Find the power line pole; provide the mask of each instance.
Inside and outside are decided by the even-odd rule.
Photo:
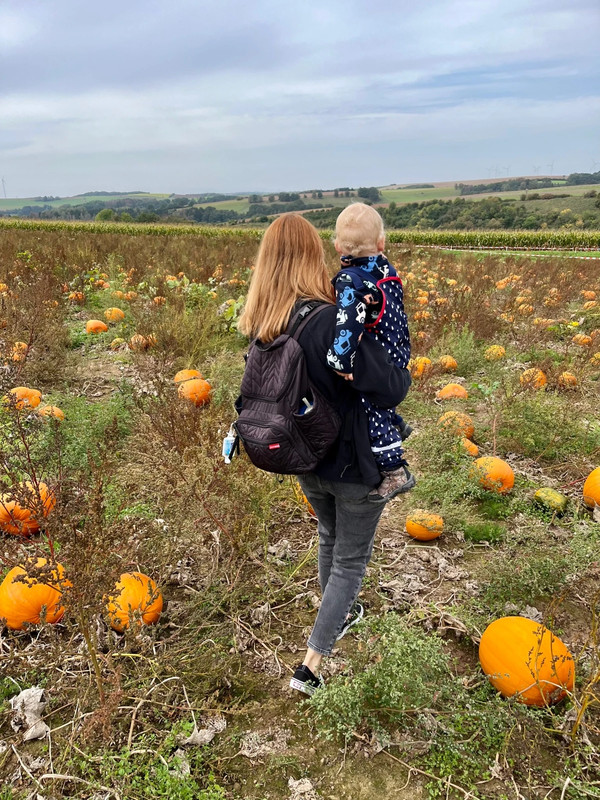
[[[4,196],[5,200],[7,197],[5,185],[5,180],[3,176],[1,180],[3,189]]]

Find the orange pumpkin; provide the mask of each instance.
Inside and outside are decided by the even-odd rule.
[[[505,697],[512,697],[528,705],[541,706],[558,702],[573,688],[575,672],[573,657],[564,643],[542,624],[523,617],[509,616],[494,621],[484,630],[479,647],[479,657],[482,668],[494,687]]]
[[[80,291],[73,291],[68,294],[68,299],[70,302],[82,304],[85,302],[85,295]]]
[[[32,483],[26,482],[17,487],[16,492],[0,494],[0,530],[10,534],[28,537],[39,530],[40,524],[39,519],[47,517],[56,504],[56,498],[45,483],[39,482],[39,495]],[[21,501],[14,498],[15,494],[25,496]]]
[[[505,348],[499,345],[492,345],[487,348],[484,354],[484,358],[489,361],[496,361],[504,358],[506,353]]]
[[[474,426],[472,420],[468,415],[461,412],[453,411],[448,411],[441,416],[438,421],[438,426],[448,430],[453,433],[471,439],[474,434]]]
[[[128,301],[128,302],[132,302],[138,298],[138,293],[134,291],[129,291],[124,295],[124,299]]]
[[[596,292],[592,290],[583,290],[582,289],[581,294],[584,300],[588,301],[592,301],[596,300]]]
[[[455,372],[459,366],[456,361],[451,355],[444,355],[438,359],[438,363],[444,372]]]
[[[575,375],[567,371],[565,371],[559,375],[558,380],[558,384],[561,388],[566,389],[571,389],[577,387],[578,383],[577,379]]]
[[[26,408],[35,408],[40,404],[42,395],[40,391],[38,390],[20,386],[21,387],[15,387],[8,392],[4,399],[5,404],[20,410]]]
[[[116,299],[124,299],[125,295],[123,291],[119,290],[116,290],[112,292],[112,296]]]
[[[128,628],[133,619],[137,624],[152,624],[158,621],[163,605],[163,598],[154,580],[145,574],[137,572],[122,573],[115,587],[115,593],[108,598],[107,608],[110,624],[113,629],[120,632]]]
[[[441,400],[446,399],[468,399],[468,392],[462,385],[455,383],[450,383],[445,386],[436,393],[436,398]]]
[[[572,342],[577,345],[583,347],[590,347],[593,343],[592,337],[582,333],[578,333],[572,338]]]
[[[443,531],[443,518],[436,514],[420,509],[414,509],[407,517],[405,525],[406,532],[412,537],[420,541],[428,541],[439,537]]]
[[[153,298],[153,304],[157,306],[164,305],[166,302],[166,298],[163,296],[157,296]]]
[[[523,372],[520,377],[520,383],[524,388],[535,389],[540,389],[547,385],[547,379],[545,373],[541,370],[537,368],[530,368]]]
[[[43,418],[47,419],[52,418],[56,419],[60,421],[64,420],[65,416],[63,411],[59,407],[52,405],[46,405],[37,407],[36,413]]]
[[[17,341],[13,346],[11,354],[11,359],[15,362],[20,362],[24,361],[27,355],[29,347],[26,342]]]
[[[499,458],[491,456],[479,457],[474,463],[473,468],[473,473],[478,479],[480,484],[486,489],[503,494],[507,493],[514,487],[514,474],[512,469],[508,463]]]
[[[317,516],[311,504],[308,500],[305,494],[302,491],[302,499],[306,506],[309,514],[313,519],[317,519]]]
[[[181,369],[174,377],[174,383],[177,384],[191,379],[198,378],[202,379],[202,375],[198,370],[192,369]]]
[[[73,584],[64,577],[65,572],[63,566],[57,563],[47,572],[47,560],[39,557],[31,567],[45,572],[37,577],[29,577],[27,570],[19,566],[10,570],[0,585],[0,618],[4,618],[8,627],[14,630],[22,630],[25,623],[39,624],[43,615],[47,623],[57,623],[64,615],[64,608],[61,604],[62,593]]]
[[[468,454],[474,457],[477,457],[479,453],[479,449],[477,445],[464,436],[461,440],[461,444]]]
[[[430,371],[432,366],[432,363],[430,359],[426,357],[417,357],[409,361],[408,367],[413,378],[418,378],[422,377]]]
[[[210,399],[211,385],[205,380],[201,378],[193,378],[178,384],[178,393],[179,397],[188,401],[199,407],[208,403]]]
[[[600,467],[593,470],[589,475],[586,480],[583,487],[583,501],[586,506],[593,509],[596,506],[600,506]]]
[[[129,341],[128,345],[131,350],[138,352],[145,351],[156,344],[156,338],[151,334],[147,336],[144,336],[140,334],[134,334]]]
[[[89,320],[86,324],[86,333],[91,334],[97,334],[108,331],[108,326],[103,321],[97,320]]]
[[[112,307],[107,309],[104,313],[105,319],[109,322],[119,322],[124,320],[125,316],[124,312],[120,309],[116,307]]]

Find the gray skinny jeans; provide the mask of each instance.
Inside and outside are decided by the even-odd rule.
[[[319,547],[318,564],[322,600],[315,624],[308,641],[308,646],[325,657],[330,654],[350,610],[360,590],[367,565],[372,555],[375,533],[385,503],[372,503],[366,499],[371,488],[361,484],[335,482],[323,479],[312,473],[297,477],[318,518]]]

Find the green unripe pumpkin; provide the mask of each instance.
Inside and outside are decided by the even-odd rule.
[[[561,514],[565,511],[569,499],[564,495],[553,489],[545,487],[536,491],[534,497],[534,502],[547,510]]]

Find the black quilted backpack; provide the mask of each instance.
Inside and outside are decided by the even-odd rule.
[[[234,426],[247,454],[254,465],[263,470],[279,474],[302,474],[312,471],[323,458],[338,436],[341,424],[340,416],[309,379],[303,350],[298,342],[298,337],[309,320],[329,305],[311,300],[304,304],[293,316],[285,332],[270,343],[263,344],[256,340],[250,344],[240,393],[235,405],[239,416]]]

